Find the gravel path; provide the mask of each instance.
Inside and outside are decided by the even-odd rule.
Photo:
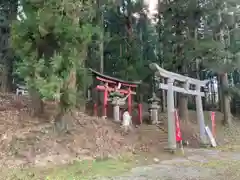
[[[240,172],[237,170],[240,169],[240,153],[232,152],[222,152],[215,150],[209,150],[201,149],[195,150],[187,149],[186,152],[187,155],[183,158],[174,158],[176,159],[162,161],[157,164],[147,166],[139,167],[133,169],[129,172],[124,175],[116,177],[106,178],[101,178],[98,180],[240,180]]]

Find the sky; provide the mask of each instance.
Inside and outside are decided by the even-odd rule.
[[[154,13],[155,11],[156,13],[156,9],[158,0],[144,0],[144,2],[147,6],[148,4],[149,16],[149,18],[150,16],[151,18]],[[22,6],[19,6],[19,9],[17,10],[22,11]],[[20,19],[19,15],[18,18],[19,19]]]
[[[157,4],[158,0],[144,0],[144,4],[145,2],[148,6],[149,11],[149,15],[152,16],[154,12],[155,11],[156,11]]]
[[[157,3],[158,0],[144,0],[145,3],[148,4],[149,8],[150,11],[154,11],[156,9]]]

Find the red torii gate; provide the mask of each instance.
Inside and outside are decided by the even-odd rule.
[[[126,81],[116,78],[106,75],[100,73],[90,68],[89,70],[90,70],[94,79],[93,80],[93,86],[95,93],[101,91],[99,92],[103,92],[103,107],[102,116],[106,117],[107,115],[108,97],[111,92],[117,92],[128,97],[127,98],[128,111],[130,115],[132,114],[133,104],[132,95],[137,95],[136,91],[139,86],[141,83],[141,81],[135,81],[129,82],[131,81]],[[141,125],[142,122],[142,105],[140,101],[138,103],[138,120]],[[97,111],[98,105],[97,101],[93,97],[94,103],[94,115],[97,115]],[[101,83],[96,83],[99,82]]]

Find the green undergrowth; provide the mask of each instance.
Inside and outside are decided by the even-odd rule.
[[[0,170],[1,177],[0,178],[2,180],[89,180],[97,177],[108,176],[115,176],[121,174],[130,170],[135,165],[134,162],[130,156],[123,156],[116,159],[95,160],[93,161],[75,161],[70,164],[60,166],[44,168],[37,168],[15,169],[10,169]]]

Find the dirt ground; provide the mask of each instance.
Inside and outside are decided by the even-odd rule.
[[[130,133],[124,134],[121,130],[119,124],[115,124],[111,120],[88,116],[81,112],[75,111],[73,115],[74,117],[73,121],[69,127],[69,132],[65,134],[58,134],[55,130],[50,116],[43,116],[46,118],[32,118],[29,114],[29,100],[26,98],[22,98],[11,95],[0,95],[0,165],[6,167],[33,166],[44,166],[48,164],[64,164],[72,161],[76,159],[84,160],[85,159],[102,159],[112,157],[124,153],[130,153],[134,154],[145,153],[151,154],[153,157],[164,153],[164,148],[167,144],[167,136],[166,129],[163,125],[159,127],[152,125],[148,125],[144,124],[139,127],[134,127]],[[198,134],[198,128],[196,120],[196,113],[191,111],[189,114],[190,123],[182,123],[181,126],[184,139],[189,140],[189,147],[199,147]],[[220,142],[223,143],[234,141],[231,136],[221,136],[219,132]],[[217,121],[219,125],[222,117],[220,113],[217,113]],[[165,114],[160,114],[163,122],[167,119]],[[210,113],[206,113],[205,116],[208,117]],[[216,131],[223,132],[220,128]],[[206,117],[207,124],[210,121]],[[45,107],[49,110],[51,108]]]
[[[158,162],[154,164],[136,167],[125,173],[122,173],[121,175],[108,178],[109,177],[101,177],[97,180],[217,180],[238,180],[240,176],[239,170],[240,164],[240,156],[239,152],[222,152],[218,150],[214,149],[211,150],[207,149],[185,149],[186,155],[183,157],[174,158]]]

